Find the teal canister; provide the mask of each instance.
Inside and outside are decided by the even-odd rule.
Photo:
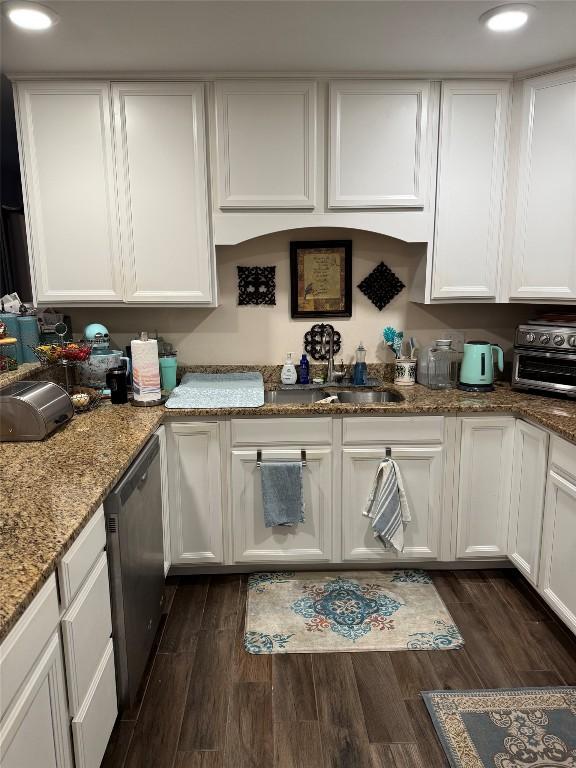
[[[39,329],[37,317],[34,315],[22,315],[18,317],[19,335],[22,347],[23,362],[28,363],[39,362],[32,348],[39,345]]]
[[[176,352],[172,354],[164,355],[159,356],[159,360],[161,383],[161,390],[167,392],[171,392],[176,387],[177,379],[177,359]]]
[[[0,315],[0,321],[6,325],[8,336],[17,339],[15,354],[15,358],[19,364],[23,363],[24,361],[23,351],[21,342],[20,333],[21,333],[17,315],[12,313],[2,312]],[[34,359],[37,363],[37,360],[34,356]]]
[[[469,391],[490,391],[494,389],[493,383],[494,379],[494,364],[493,353],[497,352],[497,362],[499,371],[503,372],[503,349],[498,345],[494,345],[489,342],[480,340],[472,340],[464,343],[464,353],[460,371],[459,388]]]

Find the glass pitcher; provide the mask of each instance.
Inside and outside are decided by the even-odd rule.
[[[450,389],[456,387],[458,378],[458,355],[452,347],[450,338],[449,339],[436,340],[434,344],[428,351],[428,386],[432,389]]]

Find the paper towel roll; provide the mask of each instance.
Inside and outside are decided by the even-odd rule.
[[[133,340],[131,343],[133,387],[134,399],[138,401],[150,401],[157,400],[161,398],[159,363],[158,358],[158,345],[156,340]]]

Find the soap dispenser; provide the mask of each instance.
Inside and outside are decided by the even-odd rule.
[[[292,360],[292,353],[287,353],[286,359],[281,372],[281,380],[283,384],[295,384],[297,380],[297,374],[295,366]]]
[[[353,377],[353,385],[366,385],[367,381],[367,369],[365,360],[366,356],[366,350],[361,341],[358,347],[357,347],[355,355],[356,359],[354,366]]]

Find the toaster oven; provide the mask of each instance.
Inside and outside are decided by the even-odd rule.
[[[554,393],[576,398],[576,327],[532,324],[527,326],[519,326],[516,332],[513,361],[512,378],[512,387],[518,389]]]

